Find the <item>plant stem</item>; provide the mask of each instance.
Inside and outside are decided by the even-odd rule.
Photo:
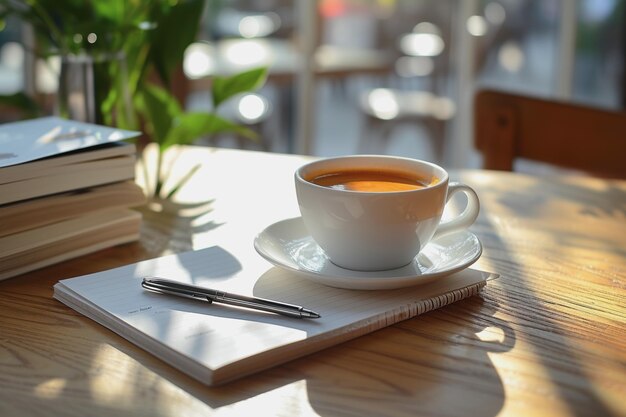
[[[157,160],[155,185],[154,196],[156,197],[160,197],[161,190],[163,185],[163,183],[161,179],[161,168],[163,160],[163,151],[159,146]]]
[[[148,195],[151,193],[151,188],[150,184],[151,182],[149,176],[149,172],[146,159],[144,158],[144,154],[143,152],[139,152],[139,164],[141,165],[143,173],[145,190]]]
[[[176,151],[175,155],[172,157],[170,162],[163,173],[164,178],[169,178],[172,170],[178,159],[182,153],[182,147],[178,146],[179,147],[170,147],[170,154],[172,150],[172,149]]]

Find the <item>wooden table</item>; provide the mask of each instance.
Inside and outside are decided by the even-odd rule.
[[[186,201],[216,199],[195,216],[181,217],[145,210],[142,242],[110,249],[0,283],[0,416],[46,415],[81,416],[125,415],[164,416],[221,415],[253,416],[266,415],[379,416],[388,415],[487,416],[504,415],[533,416],[626,416],[626,182],[565,177],[539,178],[518,174],[482,171],[462,171],[451,175],[475,187],[482,201],[482,213],[472,229],[484,243],[484,253],[476,267],[500,273],[501,279],[491,282],[481,295],[418,317],[306,357],[217,388],[209,388],[179,372],[102,327],[52,299],[52,285],[60,279],[118,266],[164,253],[203,247],[228,237],[229,226],[258,230],[277,219],[298,214],[291,174],[304,158],[272,154],[189,148],[178,167],[202,160],[205,164],[179,198]]]

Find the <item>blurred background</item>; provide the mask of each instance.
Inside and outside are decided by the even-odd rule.
[[[220,109],[224,116],[258,131],[261,140],[254,142],[230,135],[199,139],[197,144],[323,156],[359,153],[381,153],[427,159],[449,167],[480,167],[479,156],[472,147],[472,98],[477,89],[489,87],[614,109],[626,107],[625,63],[626,51],[626,0],[297,0],[210,0],[206,4],[197,41],[187,48],[179,78],[175,84],[175,95],[187,110],[209,109],[211,78],[262,65],[270,67],[267,80],[261,90],[236,96]],[[58,63],[35,58],[25,47],[31,34],[15,17],[5,20],[0,32],[0,95],[26,90],[43,103],[51,103],[58,86]],[[19,117],[8,110],[1,113],[2,123]]]

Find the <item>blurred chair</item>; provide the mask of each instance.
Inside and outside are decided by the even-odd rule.
[[[407,12],[399,8],[393,19],[387,19],[394,30],[387,34],[387,44],[397,44],[399,55],[395,63],[395,75],[387,81],[387,88],[374,88],[361,93],[358,104],[360,110],[365,117],[364,133],[361,137],[358,150],[363,153],[382,152],[387,145],[395,129],[401,126],[421,127],[425,129],[425,139],[430,142],[434,161],[443,161],[446,124],[455,116],[456,105],[447,95],[450,80],[449,61],[453,13],[445,2],[436,4],[428,2]]]
[[[597,176],[620,178],[626,178],[626,112],[617,112],[562,102],[529,97],[491,90],[483,90],[476,94],[474,102],[474,138],[476,148],[482,152],[484,169],[488,169],[512,171],[516,159],[521,158],[584,171]]]
[[[393,130],[402,125],[414,126],[418,124],[427,130],[426,138],[430,141],[435,161],[442,161],[444,154],[445,123],[454,116],[456,107],[451,99],[424,91],[411,91],[379,88],[363,93],[360,97],[359,107],[366,117],[364,134],[360,137],[359,151],[382,153],[383,149],[376,149],[372,146],[383,148],[387,146]]]

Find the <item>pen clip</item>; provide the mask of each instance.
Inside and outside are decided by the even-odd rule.
[[[156,282],[148,278],[144,278],[141,285],[145,289],[155,292],[180,296],[195,299],[200,299],[212,303],[213,301],[212,294],[204,291],[200,288],[196,288],[183,284],[170,281],[164,282],[160,279]]]

